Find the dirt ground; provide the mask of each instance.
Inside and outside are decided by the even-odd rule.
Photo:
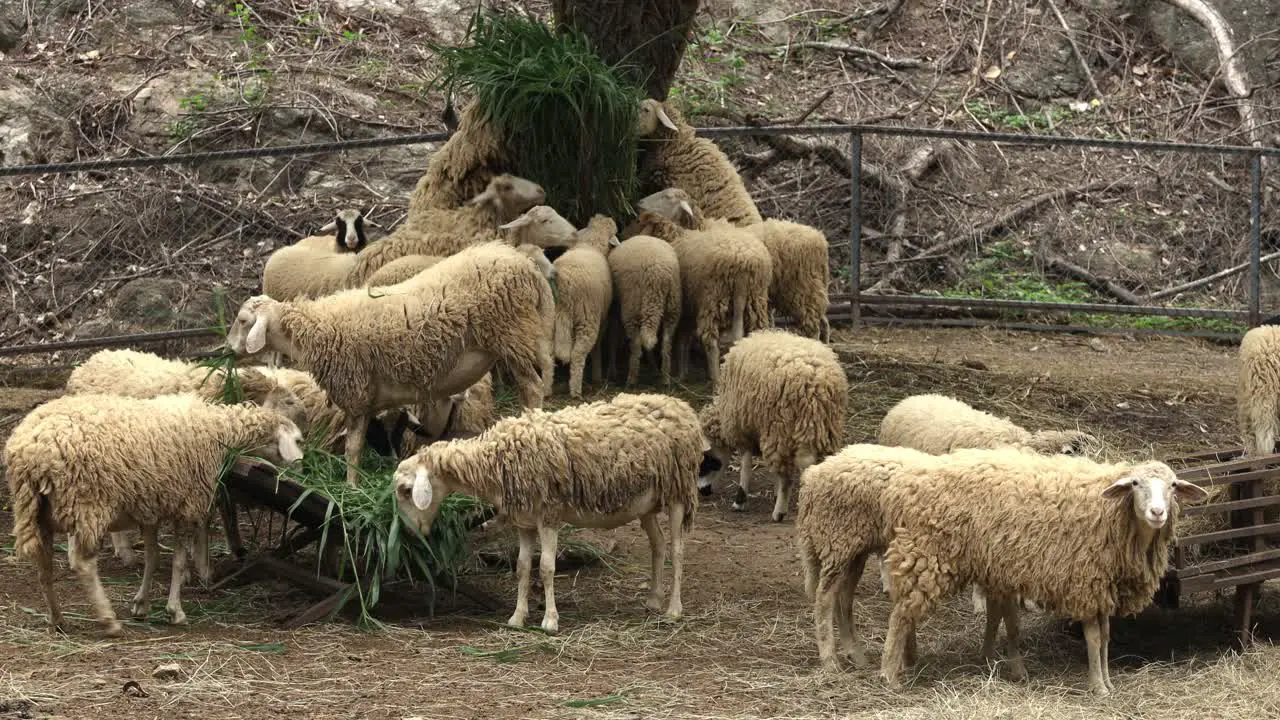
[[[555,579],[562,629],[557,637],[502,627],[514,601],[514,577],[496,570],[469,578],[501,599],[497,610],[464,607],[428,615],[424,603],[395,614],[384,631],[364,632],[343,621],[285,631],[271,620],[279,612],[306,604],[308,597],[278,584],[262,584],[215,592],[190,587],[183,595],[190,626],[176,629],[164,623],[162,582],[148,622],[128,623],[126,637],[105,641],[85,617],[86,598],[60,553],[56,587],[74,621],[67,636],[48,632],[32,566],[3,551],[0,561],[0,717],[223,719],[277,715],[298,718],[924,718],[1275,717],[1280,711],[1280,652],[1270,647],[1280,603],[1273,589],[1265,590],[1259,612],[1263,645],[1239,655],[1230,646],[1231,597],[1193,596],[1177,611],[1150,610],[1139,618],[1114,622],[1112,652],[1116,693],[1103,700],[1085,694],[1085,651],[1078,629],[1042,615],[1028,614],[1024,621],[1029,682],[1012,684],[977,660],[982,618],[972,613],[967,593],[954,599],[921,630],[918,673],[900,693],[884,690],[871,667],[832,675],[818,674],[811,619],[794,554],[791,521],[770,523],[771,483],[757,481],[746,513],[729,511],[727,477],[701,509],[686,550],[683,620],[661,623],[642,607],[648,565],[647,544],[638,525],[589,538],[617,544],[600,566],[565,571]],[[1117,455],[1164,456],[1233,444],[1234,349],[1199,342],[1161,339],[1085,338],[985,331],[872,329],[836,337],[852,383],[848,440],[870,440],[884,410],[906,394],[946,391],[1035,427],[1078,425],[1102,435]],[[877,663],[888,609],[873,565],[861,584],[856,617]],[[105,552],[101,565],[118,612],[124,612],[138,577]],[[0,387],[0,418],[15,417],[56,391]],[[171,662],[181,667],[176,679],[154,679],[154,668]],[[0,531],[8,544],[12,517],[0,512]],[[681,392],[696,398],[706,391],[692,385]],[[541,622],[540,603],[531,610],[530,623]],[[124,687],[135,679],[146,696]]]

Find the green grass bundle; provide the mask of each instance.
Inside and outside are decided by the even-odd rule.
[[[594,212],[618,218],[631,215],[630,201],[637,190],[636,168],[638,103],[644,92],[617,67],[606,64],[596,53],[586,36],[572,28],[557,30],[534,19],[513,15],[497,15],[477,12],[469,32],[471,44],[459,47],[430,45],[443,64],[435,86],[470,90],[483,116],[504,137],[510,156],[509,171],[540,183],[547,191],[547,203],[580,227],[584,226]]]

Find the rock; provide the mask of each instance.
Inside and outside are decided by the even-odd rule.
[[[132,27],[139,28],[181,24],[181,19],[173,6],[172,0],[132,0],[123,7],[126,24]]]
[[[182,677],[182,671],[181,667],[177,662],[158,666],[152,673],[152,677],[159,680],[175,680]]]
[[[69,126],[62,113],[53,110],[45,99],[18,86],[0,87],[0,165],[20,165],[62,160],[68,153]]]
[[[1135,18],[1152,33],[1179,64],[1205,77],[1213,76],[1218,70],[1218,57],[1217,48],[1209,33],[1186,13],[1162,2],[1146,2],[1138,11]],[[1246,68],[1255,84],[1267,83],[1266,59],[1280,51],[1280,4],[1272,0],[1218,0],[1214,4],[1232,28],[1235,42],[1245,61]],[[1280,66],[1277,66],[1272,81],[1280,77]]]
[[[1110,349],[1100,338],[1094,337],[1089,339],[1088,346],[1092,351],[1105,353],[1110,352]]]
[[[115,320],[145,327],[149,329],[169,329],[174,327],[179,309],[183,306],[186,293],[186,283],[175,279],[141,278],[125,284],[118,292],[111,310],[111,317]]]
[[[1029,35],[1025,40],[1015,59],[1004,67],[1000,78],[1010,89],[1021,96],[1047,100],[1062,96],[1074,96],[1086,86],[1067,37],[1058,29],[1056,18],[1046,11],[1043,16],[1053,21],[1052,30],[1045,30]],[[1077,13],[1064,10],[1064,16],[1072,27],[1081,28],[1089,26],[1086,20]]]
[[[1132,245],[1109,240],[1107,244],[1096,246],[1079,255],[1079,261],[1091,272],[1103,277],[1114,278],[1133,278],[1143,280],[1150,280],[1161,272],[1159,251],[1151,245],[1136,243]]]

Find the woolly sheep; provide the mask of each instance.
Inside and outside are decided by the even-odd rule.
[[[362,250],[369,244],[365,231],[365,224],[382,227],[376,223],[366,218],[362,212],[352,209],[344,209],[337,212],[334,220],[321,228],[319,232],[334,232],[335,248],[336,252],[358,252]]]
[[[655,188],[679,187],[691,194],[692,200],[709,218],[722,218],[735,225],[761,224],[762,218],[736,170],[725,154],[709,139],[696,137],[692,126],[685,122],[675,109],[656,100],[647,99],[642,102],[638,122],[638,135],[647,151],[641,172],[647,186]]]
[[[706,446],[695,413],[687,403],[669,396],[623,393],[613,399],[570,407],[554,412],[535,411],[502,420],[476,438],[430,445],[399,465],[394,479],[400,508],[424,536],[428,533],[444,498],[455,491],[471,494],[491,502],[505,522],[519,528],[518,593],[516,608],[508,624],[523,627],[527,617],[532,553],[536,539],[541,543],[541,576],[545,592],[544,631],[559,632],[554,586],[557,533],[561,523],[611,530],[638,518],[649,539],[652,555],[650,592],[645,606],[655,611],[661,610],[665,541],[657,516],[665,509],[671,534],[672,589],[665,615],[677,619],[682,613],[681,593],[684,535],[691,529],[698,504],[698,475]]]
[[[505,138],[487,119],[478,102],[472,101],[462,112],[457,128],[443,146],[431,156],[427,171],[420,179],[410,198],[406,224],[416,228],[420,218],[429,217],[431,209],[447,209],[459,207],[468,199],[482,192],[495,173],[491,169],[500,166],[505,162]]]
[[[825,235],[819,230],[808,225],[777,219],[768,219],[753,227],[771,256],[772,272],[769,293],[769,305],[782,314],[790,316],[795,323],[799,334],[826,342],[830,342],[830,327],[828,318],[829,248]]]
[[[1275,444],[1280,435],[1280,326],[1262,325],[1246,332],[1241,341],[1239,353],[1240,365],[1237,398],[1237,417],[1240,436],[1247,456],[1269,455],[1275,451]]]
[[[713,385],[717,382],[721,345],[729,346],[753,330],[767,326],[767,297],[772,268],[768,252],[758,240],[749,234],[722,221],[698,222],[699,229],[688,229],[656,211],[642,210],[623,235],[628,238],[642,234],[658,237],[670,243],[676,252],[680,269],[683,313],[682,327],[692,329],[706,354],[708,376]],[[690,340],[686,329],[678,332],[682,358]],[[694,207],[685,200],[685,206],[691,218],[701,220]]]
[[[1024,449],[1041,454],[1082,455],[1097,445],[1095,437],[1080,431],[1060,431],[1046,430],[1030,432],[1007,419],[978,410],[955,398],[937,394],[926,394],[907,397],[891,408],[882,421],[877,442],[883,445],[909,447],[927,453],[937,455],[964,448],[978,448],[993,449],[1007,447]],[[975,586],[973,590],[974,612],[982,612],[985,603],[981,589]],[[889,583],[887,567],[881,564],[882,587],[887,592]]]
[[[1090,691],[1103,696],[1113,689],[1108,670],[1109,618],[1136,614],[1149,606],[1165,572],[1180,504],[1205,501],[1206,490],[1180,479],[1162,462],[1102,464],[1082,458],[1036,455],[1008,448],[997,450],[964,450],[942,457],[926,471],[897,477],[882,490],[881,507],[894,534],[887,551],[893,582],[893,604],[880,670],[888,685],[895,687],[904,668],[907,639],[947,596],[970,581],[980,585],[1006,608],[1016,608],[1007,598],[1033,597],[1051,613],[1083,622],[1088,650]],[[1007,627],[1011,661],[1020,664],[1016,622]]]
[[[835,353],[821,342],[779,330],[759,330],[738,342],[724,357],[719,386],[712,400],[699,414],[703,431],[722,464],[732,450],[740,454],[740,481],[732,506],[739,511],[745,508],[754,455],[758,453],[765,467],[776,476],[773,522],[782,522],[789,507],[790,492],[802,472],[842,446],[849,391],[847,378]]]
[[[301,458],[301,433],[293,423],[272,410],[246,405],[205,404],[196,394],[168,395],[146,399],[90,394],[59,398],[34,409],[14,430],[3,450],[14,516],[15,548],[19,556],[36,562],[40,587],[48,606],[50,624],[60,628],[63,620],[52,582],[53,535],[62,531],[75,538],[68,555],[108,636],[121,634],[121,627],[101,585],[96,567],[99,539],[108,531],[140,526],[145,544],[145,564],[141,585],[133,599],[132,613],[143,617],[149,609],[148,597],[158,558],[157,529],[171,523],[175,530],[172,576],[167,611],[173,624],[186,622],[179,595],[186,558],[185,539],[206,519],[229,447],[238,447],[275,462],[289,463]]]
[[[550,284],[519,251],[501,243],[492,242],[465,249],[403,283],[382,288],[376,293],[361,287],[314,300],[281,302],[262,295],[244,301],[228,333],[228,344],[238,355],[255,354],[267,349],[296,359],[313,374],[332,402],[346,412],[348,481],[357,484],[357,468],[369,418],[379,410],[434,400],[461,392],[472,385],[501,360],[515,379],[524,408],[539,408],[543,399],[543,377],[551,364],[545,335],[555,316]]]
[[[534,217],[545,220],[546,225],[537,229],[546,236],[564,243],[575,228],[550,208],[541,204],[545,199],[545,191],[537,183],[509,174],[494,176],[483,192],[470,199],[461,207],[446,209],[433,208],[424,216],[416,217],[413,224],[406,222],[380,241],[358,254],[348,284],[349,288],[366,284],[375,272],[395,259],[410,255],[445,256],[451,255],[468,246],[497,238],[499,226],[509,223],[536,206],[544,208]],[[527,219],[519,227],[531,224]]]
[[[364,285],[371,287],[378,287],[396,284],[409,279],[439,262],[444,257],[436,255],[427,255],[413,254],[400,257],[386,264],[370,275]]]
[[[404,444],[406,457],[423,445],[440,438],[448,431],[458,434],[478,434],[494,424],[496,417],[492,373],[486,373],[479,381],[463,392],[447,400],[413,407],[415,417],[419,425]],[[456,406],[452,427],[447,427],[449,416]]]
[[[585,228],[577,231],[572,247],[553,262],[557,272],[557,291],[553,340],[554,357],[557,361],[569,364],[569,390],[571,398],[581,398],[585,362],[588,354],[592,354],[594,381],[600,383],[602,373],[602,356],[597,341],[601,337],[613,296],[613,283],[607,257],[611,246],[617,244],[616,223],[604,215],[594,215]]]
[[[636,235],[622,242],[608,254],[608,259],[617,298],[622,329],[630,343],[630,349],[627,386],[637,383],[642,352],[655,349],[661,332],[660,366],[663,385],[669,387],[671,380],[671,348],[682,311],[680,268],[675,250],[666,241],[647,235]]]

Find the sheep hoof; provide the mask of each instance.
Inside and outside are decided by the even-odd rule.
[[[507,622],[507,625],[518,628],[523,628],[525,625],[526,617],[518,614],[513,614]]]
[[[145,618],[149,613],[150,608],[149,603],[142,601],[134,601],[131,606],[131,613],[134,618]]]
[[[111,620],[106,622],[103,632],[106,637],[118,637],[123,635],[123,629],[121,623],[117,620]]]
[[[1008,666],[1008,679],[1015,682],[1025,682],[1028,678],[1028,674],[1024,665],[1020,662],[1010,662]]]
[[[554,635],[558,634],[558,617],[544,617],[541,626],[542,630],[549,635]]]
[[[1110,695],[1110,690],[1103,683],[1099,682],[1097,683],[1091,683],[1089,688],[1090,692],[1097,696],[1102,697]]]
[[[745,502],[741,502],[734,500],[731,505],[732,510],[740,512],[745,509]]]
[[[187,625],[187,618],[184,611],[180,607],[176,609],[168,609],[169,615],[169,623],[173,625]]]
[[[649,610],[655,612],[662,612],[663,608],[662,600],[660,597],[652,596],[645,601],[645,607]]]
[[[774,512],[771,517],[773,522],[778,523],[782,522],[785,518],[786,514],[785,512],[780,513],[778,512]]]
[[[667,620],[674,621],[679,620],[682,616],[682,607],[677,606],[669,608],[664,615]]]

